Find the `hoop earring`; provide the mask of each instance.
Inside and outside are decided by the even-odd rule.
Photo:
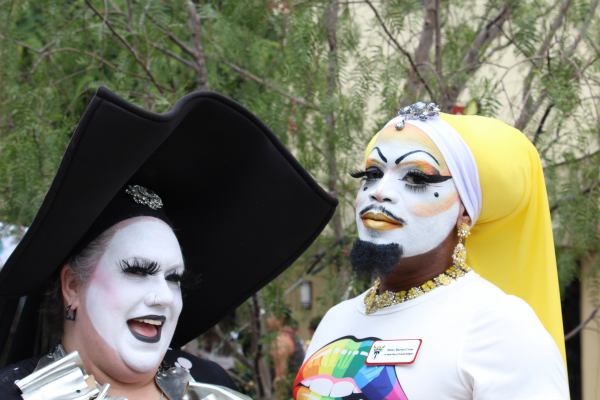
[[[76,319],[76,308],[72,308],[72,306],[71,305],[67,305],[64,309],[64,319],[66,320],[75,321]]]
[[[452,257],[453,265],[462,269],[467,268],[466,261],[467,255],[467,251],[464,243],[466,239],[470,234],[470,229],[469,225],[463,223],[458,226],[457,233],[459,241],[453,251]]]

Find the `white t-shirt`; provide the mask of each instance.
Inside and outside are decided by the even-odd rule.
[[[304,362],[294,384],[294,400],[338,399],[353,400],[441,400],[445,399],[478,400],[561,400],[569,398],[566,370],[557,346],[528,304],[519,298],[507,294],[475,273],[471,272],[449,285],[441,287],[410,301],[384,308],[366,316],[363,300],[365,293],[332,307],[324,317],[312,339]],[[414,363],[405,365],[366,366],[365,361],[374,340],[421,339],[422,343]]]

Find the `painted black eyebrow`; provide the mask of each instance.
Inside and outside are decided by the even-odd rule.
[[[379,156],[382,160],[383,161],[387,163],[387,159],[383,154],[379,148],[380,147],[374,147],[374,150],[376,150]]]
[[[415,153],[422,152],[430,156],[438,165],[439,166],[440,165],[438,160],[433,155],[426,151],[422,150],[414,150],[403,155],[397,159],[396,158],[395,164],[397,165],[404,159],[410,155],[414,154]]]

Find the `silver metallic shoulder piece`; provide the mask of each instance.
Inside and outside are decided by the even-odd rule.
[[[163,203],[161,198],[155,192],[140,185],[128,185],[125,190],[127,194],[131,195],[134,201],[139,204],[145,205],[154,210],[159,209],[163,207]]]
[[[186,369],[176,366],[159,372],[154,379],[156,383],[169,400],[251,400],[251,398],[228,388],[218,385],[196,382]]]
[[[184,398],[184,400],[252,400],[251,398],[238,392],[223,386],[196,382],[190,382],[188,392]]]
[[[108,395],[109,384],[101,385],[97,383],[93,376],[86,373],[81,359],[77,351],[66,355],[63,348],[59,345],[55,350],[41,359],[33,373],[20,380],[14,381],[22,393],[21,397],[25,400],[128,400],[123,397],[112,397]],[[225,387],[217,385],[195,382],[187,370],[180,367],[173,367],[167,370],[159,372],[155,377],[155,381],[167,400],[253,400],[247,396]]]
[[[93,376],[86,373],[81,359],[76,351],[65,356],[38,369],[31,374],[20,380],[14,381],[22,393],[21,397],[25,400],[87,400],[91,399],[100,400],[127,400],[122,398],[109,397],[107,394],[110,384],[101,385],[96,382]]]
[[[402,130],[405,125],[405,121],[410,120],[418,120],[425,121],[430,118],[437,117],[440,111],[440,107],[436,103],[432,102],[428,103],[418,102],[411,105],[402,108],[398,113],[398,117],[402,118],[397,122],[395,126],[396,130]]]

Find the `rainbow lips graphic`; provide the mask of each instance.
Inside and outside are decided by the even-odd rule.
[[[352,336],[338,339],[325,346],[311,356],[302,366],[294,382],[294,400],[378,400],[382,399],[391,400],[408,400],[397,378],[394,366],[366,366],[365,361],[373,342],[380,339],[374,338],[358,339]]]

